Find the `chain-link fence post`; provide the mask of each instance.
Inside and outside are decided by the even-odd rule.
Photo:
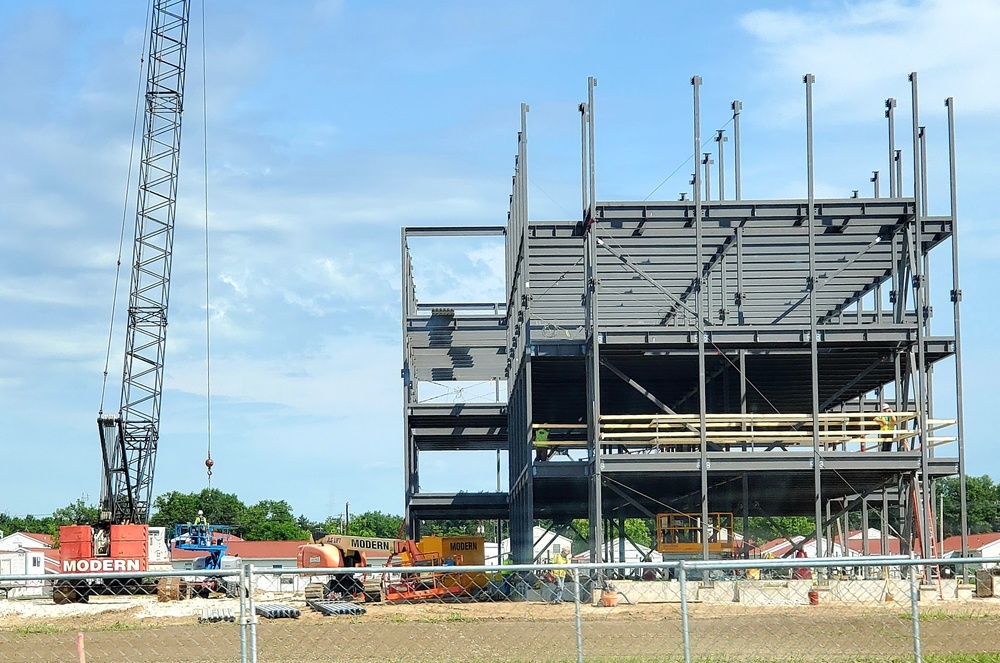
[[[677,567],[678,571],[679,588],[681,607],[681,618],[683,653],[685,663],[691,663],[691,656],[689,634],[688,614],[687,591],[687,576],[685,563],[682,559]]]
[[[581,578],[579,569],[572,569],[571,572],[573,580],[573,595],[575,618],[576,639],[577,663],[583,663],[583,640],[582,631],[580,586]]]
[[[247,588],[248,597],[247,604],[249,613],[248,617],[250,640],[249,646],[250,654],[250,663],[257,663],[257,650],[256,627],[257,621],[254,594],[255,581],[254,576],[254,564],[246,564]]]
[[[917,577],[917,569],[916,565],[912,564],[912,553],[911,556],[911,564],[909,568],[911,611],[913,642],[914,659],[916,663],[922,663],[921,642],[920,636],[919,613],[918,603],[919,599],[919,587]]]
[[[239,614],[240,636],[240,659],[241,663],[248,663],[247,657],[248,653],[247,644],[247,629],[248,625],[247,616],[247,593],[246,571],[245,567],[241,567],[240,570],[238,590],[239,598]]]

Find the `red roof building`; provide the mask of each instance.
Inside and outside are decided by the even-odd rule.
[[[968,548],[970,555],[981,557],[1000,557],[1000,533],[992,533],[972,534],[968,535]],[[960,557],[962,548],[961,536],[956,535],[944,539],[939,546],[943,546],[944,551],[946,556]]]
[[[265,567],[280,568],[295,567],[298,547],[309,542],[306,541],[246,541],[233,536],[228,543],[227,555],[239,557],[246,562],[252,562]],[[171,557],[174,568],[185,569],[192,560],[207,556],[205,552],[171,549]]]
[[[883,553],[881,546],[881,535],[878,529],[870,528],[868,532],[868,555],[896,555],[901,554],[901,540],[896,537],[888,536],[886,549]],[[785,538],[778,538],[760,545],[750,551],[752,557],[764,557],[766,553],[776,558],[784,557],[793,546]],[[853,530],[848,533],[846,540],[847,556],[854,556],[863,554],[864,544],[863,530]],[[833,538],[834,556],[844,556],[845,540],[838,536]],[[812,541],[803,546],[809,557],[813,557],[815,552],[815,545]],[[796,536],[791,539],[797,543],[804,537]],[[821,549],[826,547],[825,542]]]

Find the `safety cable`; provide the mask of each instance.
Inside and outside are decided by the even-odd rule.
[[[205,462],[207,473],[208,488],[211,488],[212,470],[214,463],[212,459],[211,364],[210,305],[210,264],[209,221],[209,177],[208,144],[207,87],[207,56],[205,6],[208,0],[203,0],[201,4],[202,90],[203,133],[204,181],[204,231],[205,271],[205,328],[206,350],[206,396],[207,418],[207,458]]]
[[[440,394],[417,401],[418,404],[426,403],[449,396],[464,394],[466,390],[471,390],[484,385],[492,383],[491,380],[482,381],[463,387],[452,387],[440,382],[428,379],[427,383],[444,388],[446,391]],[[470,398],[483,398],[484,394]],[[494,397],[496,392],[491,392]]]
[[[696,322],[695,327],[702,339],[705,335],[704,320],[697,320],[697,315],[690,307],[678,298],[670,293],[653,279],[647,275],[630,260],[628,254],[620,244],[614,243],[621,253],[611,248],[608,243],[610,239],[601,238],[599,244],[603,246],[624,264],[651,283],[654,287],[658,289],[681,308],[693,315]],[[748,385],[778,414],[782,413],[766,395],[749,378],[744,375]],[[738,365],[713,341],[709,340],[708,345],[715,349],[716,353],[742,374]]]
[[[653,194],[675,175],[689,162],[695,157],[689,155],[682,163],[663,180],[643,199],[643,202],[647,201]],[[714,136],[710,136],[701,144],[700,149],[702,149],[715,139]],[[723,130],[733,123],[733,118],[729,118],[731,119],[719,129]]]
[[[464,389],[470,389],[487,384],[492,382],[492,380],[483,380],[464,387],[454,387],[439,381],[432,380],[428,380],[427,383],[444,388],[445,389],[456,391]]]
[[[148,43],[147,39],[152,39],[151,31],[147,31],[149,36],[142,40],[139,62],[139,71],[131,137],[125,198],[123,208],[115,275],[113,299],[109,327],[108,341],[103,375],[99,413],[103,414],[111,351],[112,347],[117,303],[117,296],[119,287],[125,234],[129,205],[129,197],[132,187],[132,175],[138,120],[140,113],[140,104],[143,97],[145,54],[147,50]],[[147,4],[144,25],[149,25],[151,6]]]
[[[584,256],[580,256],[574,264],[559,274],[553,282],[544,290],[537,294],[530,294],[532,300],[543,297],[559,284],[565,278],[569,275],[571,271],[581,264]],[[561,325],[552,322],[540,316],[533,319],[542,324],[542,333],[544,337],[551,338],[555,336],[555,330],[566,331],[566,328]],[[583,327],[576,327],[577,331]],[[548,330],[552,330],[550,336]]]
[[[692,515],[688,512],[682,511],[662,501],[645,494],[631,486],[625,484],[605,474],[601,477],[606,481],[616,484],[644,498],[680,515]],[[709,486],[710,490],[741,479],[741,477],[736,477],[724,480]],[[699,494],[700,490],[675,497],[673,501],[678,501],[695,494]]]
[[[635,494],[667,509],[682,515],[686,515],[685,513],[671,506],[666,503],[651,496],[645,494],[631,486],[630,486],[618,481],[607,475],[601,475],[604,480],[618,485],[629,490]]]
[[[529,182],[534,186],[566,214],[568,219],[574,215],[564,207],[550,195],[539,185],[533,181]]]

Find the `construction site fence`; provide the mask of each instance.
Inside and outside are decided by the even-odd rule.
[[[891,556],[546,565],[373,567],[346,569],[304,569],[248,564],[229,570],[0,576],[0,661],[311,663],[325,661],[382,661],[415,662],[500,661],[735,662],[822,661],[963,663],[1000,660],[1000,558],[924,559]]]

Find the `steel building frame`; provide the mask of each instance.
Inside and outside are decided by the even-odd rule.
[[[670,511],[702,514],[704,557],[708,557],[710,511],[752,516],[805,515],[816,519],[815,539],[831,540],[823,531],[850,510],[900,510],[906,539],[923,557],[932,557],[933,480],[959,474],[963,541],[966,530],[964,436],[962,421],[961,360],[953,101],[948,99],[950,214],[927,215],[925,128],[919,125],[916,73],[911,75],[914,190],[909,197],[902,192],[902,157],[895,145],[895,99],[885,102],[889,131],[889,197],[880,197],[878,172],[873,172],[874,196],[816,200],[813,186],[812,75],[805,76],[807,197],[795,200],[743,200],[740,178],[740,101],[733,102],[736,199],[725,200],[725,135],[717,131],[717,195],[709,182],[713,158],[696,159],[691,200],[599,202],[596,196],[594,78],[588,80],[588,101],[580,104],[582,218],[578,221],[528,221],[527,105],[523,105],[507,227],[403,229],[404,410],[407,524],[416,536],[421,519],[509,517],[513,560],[531,562],[534,519],[589,518],[592,561],[608,561],[605,533],[624,530],[624,519]],[[508,301],[494,304],[417,304],[407,239],[422,234],[485,234],[505,234]],[[508,451],[508,492],[428,494],[419,491],[418,453],[428,449],[492,449]],[[418,404],[416,383],[434,379],[507,379],[507,404]],[[929,252],[949,240],[951,245],[953,328],[945,335],[931,329]],[[957,416],[951,420],[934,419],[932,381],[934,364],[954,357]],[[692,78],[695,156],[701,151],[699,77]],[[887,404],[891,425],[876,421]]]

